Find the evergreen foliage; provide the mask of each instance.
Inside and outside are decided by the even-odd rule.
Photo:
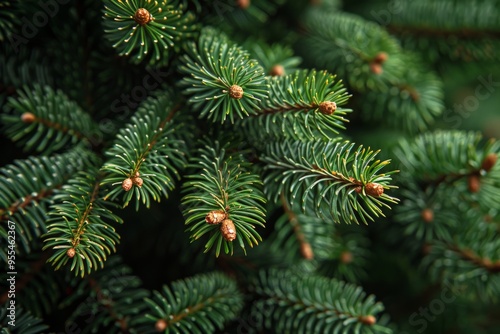
[[[348,334],[497,333],[500,289],[500,184],[498,95],[500,69],[497,65],[500,29],[498,0],[470,1],[447,0],[395,1],[177,0],[44,0],[14,1],[0,0],[0,161],[0,333],[343,333]],[[15,300],[15,328],[10,307]]]

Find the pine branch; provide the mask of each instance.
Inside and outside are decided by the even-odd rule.
[[[79,275],[83,277],[85,274],[104,266],[107,256],[116,250],[115,246],[119,241],[119,236],[113,227],[104,220],[111,220],[121,223],[122,219],[115,215],[107,207],[111,204],[105,202],[100,195],[100,177],[96,169],[79,173],[65,185],[60,193],[53,197],[57,204],[52,206],[51,218],[47,227],[48,232],[44,236],[44,250],[50,248],[54,250],[54,254],[47,261],[52,263],[56,270],[71,262],[71,270],[75,272],[75,276]]]
[[[378,323],[375,316],[384,309],[381,303],[376,303],[373,296],[367,297],[360,287],[335,280],[313,275],[301,275],[289,270],[271,270],[261,271],[258,278],[252,285],[252,290],[261,301],[254,304],[252,311],[253,315],[264,318],[264,327],[278,332],[317,333],[393,333],[390,329]]]
[[[8,98],[8,106],[13,112],[2,115],[1,120],[4,125],[3,130],[10,139],[21,144],[25,150],[33,150],[45,154],[60,150],[69,145],[73,145],[79,142],[95,143],[95,138],[100,138],[102,134],[97,126],[90,117],[60,91],[54,91],[51,87],[35,85],[32,91],[28,88],[18,92],[19,98]]]
[[[7,224],[8,220],[15,222],[16,239],[18,254],[28,253],[39,246],[38,238],[46,231],[47,214],[49,207],[53,202],[53,193],[60,188],[78,171],[91,166],[96,163],[96,157],[80,146],[66,153],[51,156],[31,157],[25,160],[17,160],[1,169],[0,187],[3,189],[0,195],[0,232],[1,240],[7,241]],[[2,248],[0,252],[0,257],[6,261],[6,249]]]
[[[187,207],[182,211],[186,219],[185,225],[192,225],[189,229],[192,241],[196,240],[209,233],[209,239],[205,245],[206,252],[215,246],[216,257],[220,254],[222,246],[226,254],[233,253],[233,240],[237,240],[240,247],[245,251],[245,241],[250,247],[262,240],[254,225],[264,226],[265,210],[263,206],[265,199],[260,188],[262,183],[257,175],[249,171],[251,165],[240,155],[230,155],[225,147],[216,142],[206,141],[203,147],[199,149],[196,156],[192,158],[191,165],[196,170],[187,177],[188,181],[182,186],[185,194],[181,203]]]
[[[106,36],[121,55],[133,55],[132,62],[139,63],[149,56],[149,63],[155,63],[167,55],[166,49],[175,47],[180,41],[194,37],[199,26],[195,22],[194,14],[185,10],[184,5],[177,0],[173,1],[166,1],[124,0],[105,0],[104,23]]]
[[[172,94],[164,94],[156,98],[151,96],[144,102],[132,118],[129,124],[119,132],[113,146],[106,153],[108,159],[102,168],[106,175],[101,184],[114,186],[104,198],[113,200],[123,194],[123,206],[127,206],[134,197],[137,211],[141,201],[146,207],[150,207],[150,200],[159,201],[163,197],[168,197],[168,191],[174,189],[174,180],[181,178],[178,171],[184,168],[187,163],[185,155],[187,148],[183,137],[189,138],[191,133],[186,136],[182,133],[188,130],[188,126],[181,125],[187,121],[175,116],[182,106],[174,104]]]
[[[215,122],[224,123],[227,117],[234,123],[235,118],[243,118],[251,114],[255,114],[259,102],[266,96],[268,87],[265,82],[263,69],[256,60],[249,59],[249,53],[231,43],[224,34],[210,28],[203,29],[197,44],[192,42],[188,44],[187,53],[181,57],[182,65],[178,68],[185,76],[180,83],[185,89],[184,93],[190,97],[189,102],[193,109],[199,112],[201,117],[205,117]]]
[[[242,46],[248,49],[253,59],[256,59],[263,68],[266,75],[275,76],[281,76],[293,73],[297,70],[299,65],[301,62],[301,58],[294,56],[293,50],[288,46],[280,44],[275,44],[269,45],[262,41],[248,40]]]
[[[347,102],[348,96],[340,80],[335,83],[335,77],[325,71],[316,72],[315,70],[302,70],[286,76],[270,78],[268,80],[270,90],[268,98],[262,101],[257,116],[246,118],[239,122],[246,133],[246,136],[264,142],[281,137],[299,139],[307,139],[330,138],[338,133],[338,129],[345,129],[344,122],[348,122],[344,117],[351,109],[338,108]]]
[[[400,57],[401,49],[396,39],[392,37],[381,27],[351,14],[335,12],[327,12],[320,9],[307,11],[305,22],[306,35],[302,38],[301,43],[302,56],[310,65],[328,70],[342,78],[353,88],[362,92],[369,90],[379,91],[387,87],[388,82],[396,81],[401,71],[406,65]]]
[[[301,201],[300,209],[305,213],[309,199],[317,215],[338,222],[343,221],[347,223],[363,221],[366,225],[368,220],[373,220],[373,216],[383,215],[381,207],[389,207],[388,203],[397,203],[397,199],[387,195],[384,190],[394,188],[388,184],[394,171],[382,174],[376,173],[390,162],[374,160],[377,153],[361,146],[355,152],[350,153],[355,144],[347,142],[341,143],[316,141],[312,142],[286,142],[269,145],[266,153],[261,156],[261,160],[268,164],[264,167],[267,171],[264,181],[266,193],[276,202],[282,192],[289,203],[295,206]]]
[[[42,320],[35,317],[20,307],[16,307],[15,312],[15,326],[10,326],[9,323],[12,320],[8,317],[9,313],[8,307],[11,305],[5,304],[0,307],[0,326],[2,328],[0,333],[5,334],[9,334],[15,331],[16,333],[31,334],[45,333],[49,327],[42,322]],[[9,330],[10,327],[13,331]]]
[[[152,298],[146,299],[151,311],[145,316],[155,323],[155,327],[158,332],[195,334],[214,333],[217,329],[221,330],[224,324],[238,315],[243,305],[243,298],[236,286],[236,282],[220,273],[214,272],[207,274],[202,274],[183,280],[173,282],[170,287],[164,286],[161,291],[155,291]]]

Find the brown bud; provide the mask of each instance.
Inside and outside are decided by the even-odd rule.
[[[300,251],[303,258],[307,260],[311,260],[314,258],[314,254],[312,248],[310,244],[306,242],[302,242],[300,245]]]
[[[232,98],[236,99],[240,99],[242,98],[244,93],[242,87],[241,87],[237,85],[232,85],[229,89],[229,94]]]
[[[376,318],[372,315],[369,315],[365,316],[360,316],[359,319],[360,322],[366,325],[372,326],[372,325],[376,324]]]
[[[236,231],[235,226],[232,220],[230,219],[226,219],[222,221],[220,229],[222,236],[228,241],[232,241],[236,239]]]
[[[428,255],[431,251],[432,247],[432,245],[428,243],[425,243],[422,247],[422,252],[424,255]]]
[[[493,153],[489,153],[483,160],[481,168],[487,172],[488,172],[493,168],[496,163],[497,159],[497,154]]]
[[[378,63],[371,62],[369,66],[370,66],[370,71],[375,74],[378,75],[382,74],[383,73],[383,69],[381,65]]]
[[[125,179],[122,183],[122,189],[127,192],[132,188],[133,184],[133,182],[131,178],[129,178]]]
[[[208,224],[218,224],[222,222],[223,220],[227,218],[227,213],[221,210],[213,210],[206,215],[205,219]]]
[[[144,8],[140,8],[138,9],[137,9],[134,15],[134,18],[135,22],[141,25],[143,25],[147,24],[153,20],[153,18],[152,16],[148,10]]]
[[[431,223],[434,219],[434,214],[432,209],[428,208],[427,208],[423,210],[422,209],[421,216],[425,223]]]
[[[336,110],[337,106],[335,102],[329,101],[325,101],[320,103],[319,108],[320,112],[326,115],[330,115],[334,113]]]
[[[251,2],[250,0],[236,0],[236,4],[239,8],[244,9],[248,8],[250,6]]]
[[[381,196],[384,192],[384,189],[382,185],[375,183],[369,183],[365,185],[365,190],[368,195],[373,197],[377,197]]]
[[[373,62],[379,64],[383,64],[388,58],[388,54],[384,52],[380,52],[373,58]]]
[[[352,262],[353,260],[353,255],[352,253],[348,251],[345,251],[340,254],[340,261],[345,264],[348,264]]]
[[[29,124],[34,122],[36,120],[36,116],[32,113],[30,112],[26,112],[22,114],[21,117],[22,122],[27,123]]]
[[[73,258],[75,256],[76,252],[75,248],[69,248],[66,253],[66,254],[69,258]]]
[[[480,188],[480,179],[479,175],[473,174],[468,177],[468,188],[471,193],[475,193],[479,192]]]
[[[282,65],[278,64],[275,64],[271,69],[269,73],[272,76],[281,76],[285,75],[285,69]]]
[[[139,188],[142,187],[143,183],[143,179],[139,177],[134,177],[132,180],[134,185],[138,186]]]
[[[167,325],[167,322],[163,319],[158,319],[156,323],[155,324],[155,328],[157,332],[162,332],[166,329]]]

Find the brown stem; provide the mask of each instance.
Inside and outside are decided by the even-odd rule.
[[[288,219],[293,228],[293,230],[299,243],[302,256],[306,259],[310,260],[314,258],[314,253],[312,249],[311,245],[306,239],[302,230],[299,222],[295,213],[291,211],[288,205],[283,193],[281,193],[281,200],[283,208],[288,217]]]
[[[14,215],[17,210],[22,209],[33,203],[39,203],[43,199],[48,197],[53,194],[54,189],[58,189],[62,186],[60,184],[52,189],[43,189],[38,192],[36,196],[27,195],[21,200],[19,200],[11,204],[8,208],[4,209],[0,209],[0,220],[6,220],[8,217]]]
[[[144,150],[140,155],[138,163],[135,169],[130,176],[131,177],[135,177],[136,173],[139,172],[140,168],[146,157],[153,148],[161,135],[163,134],[163,131],[157,131],[155,135],[153,136],[151,140],[144,149]],[[181,104],[177,104],[177,105],[173,107],[169,114],[167,116],[160,124],[157,130],[162,129],[164,129],[166,124],[171,121],[171,120],[174,116],[181,108]]]
[[[289,104],[281,106],[278,108],[262,109],[259,114],[253,116],[259,116],[263,114],[273,114],[282,112],[299,111],[306,109],[310,109],[311,110],[319,107],[317,106],[320,106],[314,103],[312,104],[306,104],[302,105],[298,104],[290,105]]]
[[[500,260],[493,262],[487,258],[482,258],[471,250],[467,249],[462,249],[455,245],[453,245],[449,248],[458,253],[461,257],[471,262],[480,267],[484,268],[488,271],[492,273],[496,273],[500,272]]]
[[[98,195],[100,186],[100,178],[98,178],[95,183],[93,191],[89,202],[85,210],[78,223],[78,227],[76,231],[73,235],[73,237],[72,244],[74,249],[80,242],[80,239],[83,234],[85,230],[84,227],[87,221],[87,219],[91,212],[93,208],[93,204],[95,201]]]

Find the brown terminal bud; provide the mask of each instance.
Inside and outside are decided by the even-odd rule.
[[[373,62],[379,64],[383,64],[388,58],[388,54],[384,52],[380,52],[373,58]]]
[[[250,0],[236,0],[236,4],[239,8],[244,9],[248,8],[250,6],[251,2]]]
[[[76,252],[75,248],[69,248],[66,253],[66,254],[69,258],[73,258],[75,256]]]
[[[497,154],[493,153],[489,153],[483,160],[481,168],[487,172],[489,172],[495,165],[497,161]]]
[[[139,177],[134,177],[132,180],[134,185],[138,186],[139,188],[142,187],[143,183],[143,179]]]
[[[272,76],[281,76],[285,75],[285,69],[282,65],[278,64],[275,64],[271,69],[269,73]]]
[[[229,92],[228,90],[230,96],[235,99],[240,99],[242,98],[244,93],[242,87],[241,87],[237,85],[233,85],[229,88]]]
[[[133,182],[131,178],[129,178],[125,179],[122,183],[122,189],[127,192],[132,188],[133,184]]]
[[[218,224],[220,223],[227,218],[227,213],[221,210],[213,210],[206,215],[205,219],[208,224]]]
[[[468,188],[471,193],[475,193],[479,192],[480,188],[480,179],[479,175],[473,174],[468,177]]]
[[[310,244],[306,242],[302,242],[300,245],[300,251],[303,258],[307,260],[311,260],[314,258],[314,254],[312,248]]]
[[[158,319],[156,323],[155,324],[155,328],[157,332],[161,332],[165,331],[165,330],[167,326],[167,322],[163,319]]]
[[[372,326],[372,325],[376,324],[376,318],[372,315],[369,315],[365,316],[361,316],[358,318],[360,322],[366,325]]]
[[[21,117],[22,122],[27,123],[29,124],[34,122],[36,120],[36,116],[32,113],[30,112],[26,112],[22,114]]]
[[[434,219],[434,214],[433,210],[429,208],[425,208],[423,211],[422,209],[421,216],[425,223],[431,223]]]
[[[336,103],[331,101],[324,101],[319,104],[319,108],[320,112],[326,115],[330,115],[334,113],[336,111],[337,107]]]
[[[222,221],[220,229],[222,236],[228,241],[232,241],[236,239],[236,231],[235,226],[232,220],[230,219],[226,219]]]
[[[382,195],[384,193],[384,189],[382,185],[375,183],[367,183],[365,187],[365,192],[366,190],[367,195],[374,197],[378,197]]]
[[[152,15],[150,13],[147,9],[143,8],[140,8],[136,10],[136,11],[133,18],[134,18],[135,22],[141,25],[145,25],[152,21],[153,19]]]
[[[352,262],[353,260],[353,255],[352,253],[348,251],[345,251],[340,254],[340,259],[341,263],[348,264]]]
[[[381,65],[382,64],[372,62],[369,66],[370,66],[370,71],[375,74],[378,75],[382,74],[383,73],[383,69]]]

